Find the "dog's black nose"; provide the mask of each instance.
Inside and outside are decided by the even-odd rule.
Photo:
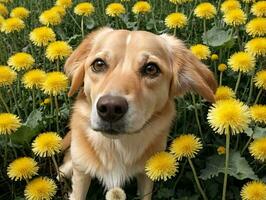
[[[99,98],[99,99],[96,106],[97,106],[97,111],[99,116],[105,121],[109,122],[113,122],[117,121],[123,117],[127,111],[128,109],[128,104],[125,98],[118,96],[114,96],[106,95]]]

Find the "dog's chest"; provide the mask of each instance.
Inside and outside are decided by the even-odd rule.
[[[102,181],[107,188],[111,188],[119,186],[123,186],[126,181],[138,173],[143,172],[144,168],[143,164],[137,163],[137,161],[143,152],[144,151],[143,144],[139,143],[138,144],[131,140],[131,142],[127,144],[128,143],[122,143],[118,140],[114,140],[100,136],[98,138],[94,136],[92,144],[95,150],[96,155],[100,162],[100,165],[96,165],[95,163],[88,161],[86,167],[86,173],[88,173]]]

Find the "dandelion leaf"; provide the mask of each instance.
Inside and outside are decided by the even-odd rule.
[[[245,158],[240,156],[240,154],[241,153],[232,151],[230,154],[229,165],[228,174],[234,177],[239,180],[242,180],[247,178],[251,179],[256,180],[259,178],[257,176],[249,165]],[[215,177],[219,175],[219,173],[224,173],[224,168],[225,156],[214,155],[207,158],[207,164],[205,169],[201,170],[201,174],[200,177],[201,179],[206,180]]]
[[[37,128],[39,124],[39,121],[43,120],[42,119],[42,114],[39,110],[36,110],[32,111],[28,117],[26,122],[25,125],[30,128],[33,129]]]
[[[266,137],[266,128],[258,127],[256,126],[253,131],[251,128],[246,129],[245,132],[247,135],[251,137],[251,136],[255,139],[259,138]]]
[[[16,132],[10,135],[10,137],[13,143],[15,144],[22,145],[29,145],[33,137],[35,137],[39,132],[40,123],[39,123],[42,119],[42,114],[40,111],[36,110],[35,110],[31,112],[26,121]]]
[[[216,47],[229,46],[227,45],[232,46],[234,39],[230,33],[229,32],[215,26],[214,27],[206,32],[206,34],[203,33],[202,37],[203,43],[209,46]]]

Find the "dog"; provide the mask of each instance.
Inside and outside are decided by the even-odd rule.
[[[123,186],[125,182],[131,178],[136,176],[140,197],[144,200],[150,200],[152,196],[153,183],[145,174],[145,164],[148,159],[157,152],[164,151],[166,147],[167,138],[172,122],[175,117],[175,107],[174,98],[190,91],[194,91],[210,102],[214,102],[214,94],[217,87],[216,81],[211,71],[187,49],[184,43],[172,36],[166,34],[158,35],[144,31],[114,30],[110,28],[104,27],[89,34],[69,57],[66,62],[64,68],[67,75],[72,81],[68,95],[71,96],[79,90],[73,109],[70,121],[70,131],[64,139],[64,149],[71,149],[65,156],[64,163],[59,169],[65,177],[72,177],[72,191],[69,198],[73,200],[84,200],[90,185],[91,179],[95,177],[99,179],[107,189]]]

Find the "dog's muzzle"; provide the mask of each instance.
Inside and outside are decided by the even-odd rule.
[[[102,124],[104,124],[100,130],[105,132],[114,134],[115,133],[119,133],[122,127],[118,127],[122,120],[123,116],[127,113],[128,109],[128,103],[126,99],[120,96],[116,96],[106,95],[101,97],[100,97],[96,105],[96,107],[98,115],[102,121]]]

